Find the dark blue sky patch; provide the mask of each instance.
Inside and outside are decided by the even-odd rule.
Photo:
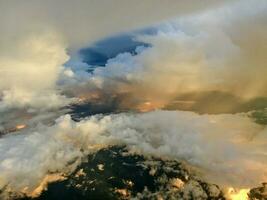
[[[105,66],[105,63],[106,65],[108,59],[115,57],[119,54],[121,53],[128,52],[132,54],[136,54],[135,49],[139,46],[148,46],[150,45],[142,42],[140,42],[135,40],[135,36],[139,34],[146,34],[150,35],[154,34],[156,30],[154,28],[151,28],[128,34],[117,35],[109,38],[107,38],[97,42],[93,45],[87,48],[84,48],[79,51],[79,55],[81,56],[82,61],[88,64],[88,65],[101,66]]]

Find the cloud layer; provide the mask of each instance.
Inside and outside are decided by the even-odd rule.
[[[266,173],[266,129],[254,123],[244,115],[199,115],[191,112],[171,111],[155,111],[150,113],[138,114],[121,114],[105,116],[97,115],[76,123],[67,115],[56,120],[56,124],[50,127],[40,126],[34,129],[22,132],[16,135],[8,135],[0,139],[0,167],[1,171],[0,178],[0,186],[7,191],[22,192],[29,194],[35,191],[39,184],[45,185],[42,181],[50,174],[63,174],[72,171],[81,161],[84,156],[108,145],[125,144],[133,151],[149,155],[155,155],[183,160],[198,169],[207,180],[222,185],[244,187],[251,186],[267,180]]]
[[[241,107],[247,103],[267,96],[266,64],[267,18],[267,3],[263,0],[255,2],[251,0],[237,1],[203,12],[199,12],[219,4],[207,4],[215,1],[177,1],[170,6],[170,1],[148,1],[140,3],[115,0],[106,2],[94,1],[56,1],[34,1],[20,2],[0,0],[1,5],[0,20],[1,24],[0,39],[0,131],[5,128],[5,124],[19,123],[20,118],[29,127],[0,138],[0,190],[32,195],[44,188],[46,183],[72,171],[86,155],[108,145],[125,144],[134,152],[151,155],[165,156],[183,160],[192,166],[208,180],[225,186],[248,187],[266,181],[266,149],[266,127],[254,123],[244,114],[200,115],[192,112],[172,111],[157,111],[135,114],[127,112],[119,114],[104,115],[95,115],[77,122],[73,121],[69,115],[63,115],[53,123],[53,119],[65,112],[56,110],[70,104],[76,97],[81,102],[87,102],[97,105],[105,105],[109,103],[116,105],[115,111],[129,111],[136,110],[145,112],[157,109],[184,109],[219,113],[249,111],[255,108],[245,109]],[[157,33],[150,35],[139,34],[135,39],[150,45],[147,47],[139,46],[134,54],[124,52],[109,60],[105,67],[98,67],[90,74],[86,72],[87,65],[64,67],[69,58],[68,53],[104,37],[120,32],[142,27],[168,18],[177,15],[177,19],[157,25]],[[211,97],[215,97],[215,103],[211,104]],[[17,18],[20,23],[13,24]]]
[[[92,0],[88,1],[80,0],[74,2],[70,0],[61,0],[55,1],[51,0],[43,1],[42,0],[18,1],[14,0],[6,1],[0,0],[1,7],[0,22],[3,27],[1,37],[6,36],[12,36],[13,38],[33,32],[37,30],[56,30],[65,37],[69,45],[79,47],[95,41],[102,38],[124,31],[129,31],[135,29],[144,27],[173,17],[195,12],[217,6],[223,4],[209,0],[204,0],[200,2],[196,0],[186,1],[176,1],[168,0],[163,2],[159,0],[138,1],[138,2],[118,0],[106,1],[100,1]]]

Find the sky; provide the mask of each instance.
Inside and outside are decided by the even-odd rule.
[[[8,191],[0,197],[8,199],[9,191],[15,194],[36,195],[36,189],[41,185],[45,187],[44,180],[48,182],[49,173],[56,173],[59,180],[65,174],[71,173],[81,162],[83,157],[109,145],[124,144],[133,152],[183,160],[198,171],[204,179],[227,188],[247,189],[267,181],[266,173],[267,165],[266,152],[267,134],[266,123],[257,123],[250,117],[252,112],[266,112],[267,104],[267,56],[267,2],[263,0],[198,1],[194,0],[162,1],[158,0],[134,1],[113,0],[109,1],[31,0],[26,1],[0,0],[0,173],[0,190]],[[75,121],[71,115],[80,105],[84,109]],[[91,62],[96,55],[101,62]]]

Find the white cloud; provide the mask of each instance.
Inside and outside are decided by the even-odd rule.
[[[65,105],[68,101],[65,97],[60,95],[56,87],[56,83],[63,68],[63,64],[68,60],[68,56],[66,53],[66,46],[61,38],[55,32],[49,32],[45,33],[41,33],[38,35],[30,35],[25,38],[21,38],[17,41],[11,43],[7,50],[11,50],[8,53],[4,52],[0,52],[0,97],[2,100],[0,103],[0,109],[5,109],[15,107],[21,108],[26,107],[31,107],[41,109],[60,107]]]
[[[83,156],[105,146],[113,144],[126,144],[133,151],[160,156],[166,156],[184,160],[201,171],[205,178],[216,183],[229,186],[250,186],[266,180],[266,129],[254,123],[244,115],[200,115],[189,112],[173,111],[155,111],[150,113],[138,114],[121,114],[105,116],[97,115],[78,122],[72,121],[68,115],[59,118],[54,126],[48,127],[39,125],[36,129],[30,129],[26,132],[22,132],[15,135],[8,135],[0,139],[0,171],[1,169],[0,180],[1,189],[5,186],[15,192],[32,192],[48,173],[67,173],[73,170]]]

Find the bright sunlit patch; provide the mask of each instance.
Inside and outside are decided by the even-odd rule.
[[[249,189],[240,189],[228,188],[227,194],[227,198],[230,200],[248,200],[248,195]]]
[[[16,126],[16,130],[20,130],[26,128],[26,124],[20,124]]]
[[[163,106],[164,105],[160,102],[150,101],[145,101],[147,102],[142,103],[137,106],[137,110],[141,112],[147,112],[162,108]]]
[[[38,197],[41,193],[42,191],[46,189],[49,183],[57,181],[61,181],[67,179],[61,174],[49,174],[47,175],[46,175],[44,179],[41,182],[38,187],[35,188],[34,191],[33,191],[29,194],[27,195],[33,197]],[[29,188],[25,188],[26,193],[28,189]]]

